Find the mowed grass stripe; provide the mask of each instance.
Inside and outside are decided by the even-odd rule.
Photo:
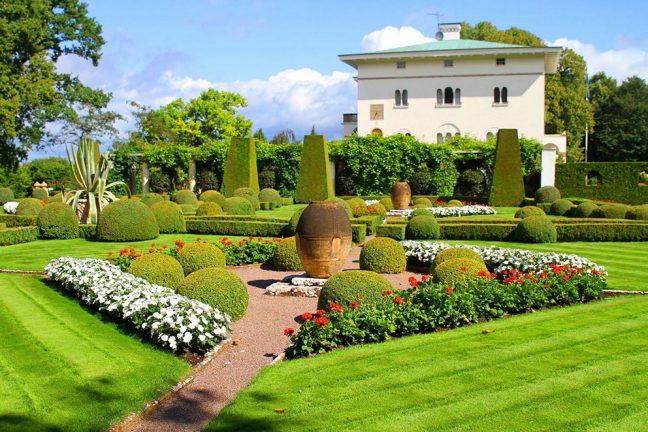
[[[648,375],[645,369],[648,359],[648,298],[633,297],[608,300],[591,304],[544,311],[435,334],[409,337],[380,344],[349,348],[314,358],[288,362],[265,370],[212,424],[209,430],[352,430],[585,430],[623,425],[636,429],[639,424],[627,419],[642,419],[643,402],[648,395]],[[272,412],[278,406],[287,409],[281,416]],[[490,334],[480,334],[484,328],[495,330]]]

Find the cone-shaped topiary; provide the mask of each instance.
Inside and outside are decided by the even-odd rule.
[[[31,197],[37,199],[44,201],[47,201],[49,194],[47,190],[41,188],[37,188],[32,190]]]
[[[234,320],[239,319],[245,315],[249,300],[247,289],[243,281],[235,274],[228,271],[223,268],[205,268],[192,273],[178,286],[177,290],[180,294],[207,304],[230,316]]]
[[[388,211],[394,209],[393,203],[390,197],[386,197],[381,199],[380,202]]]
[[[381,301],[383,291],[392,291],[393,288],[389,281],[379,274],[374,272],[363,270],[349,270],[333,274],[323,286],[318,299],[318,309],[328,309],[331,302],[336,303],[344,307],[349,307],[352,302],[356,301],[363,305],[371,305],[376,304]]]
[[[599,207],[594,203],[589,201],[585,201],[577,206],[573,211],[574,217],[583,218],[587,218],[591,216],[593,211]]]
[[[217,204],[222,208],[224,206],[226,197],[218,191],[212,190],[207,190],[200,195],[200,201],[209,202],[213,202]]]
[[[470,279],[475,279],[489,272],[483,261],[477,261],[467,258],[455,258],[443,262],[435,267],[432,276],[436,282],[452,286],[457,283]]]
[[[431,266],[431,270],[434,270],[438,266],[443,263],[452,259],[464,258],[483,263],[483,259],[480,254],[470,249],[463,247],[450,247],[438,252]]]
[[[417,216],[425,216],[434,217],[434,213],[430,210],[426,208],[417,208],[411,212],[409,217],[410,219]]]
[[[440,229],[438,223],[434,217],[426,216],[414,216],[408,223],[406,227],[406,238],[413,240],[431,240],[440,238]]]
[[[14,195],[13,191],[9,188],[3,187],[4,188],[0,188],[0,205],[4,205],[6,203],[14,200]]]
[[[426,207],[432,207],[432,203],[430,199],[423,197],[419,197],[415,199],[414,198],[413,204],[416,205],[423,205]]]
[[[236,215],[254,215],[255,211],[253,206],[250,201],[245,198],[241,197],[231,197],[226,199],[224,204],[223,209],[227,214]]]
[[[77,217],[73,209],[68,205],[61,202],[56,203],[51,203],[45,206],[38,216],[37,223],[40,233],[40,238],[51,239],[70,239],[79,237],[79,230]]]
[[[334,197],[334,192],[329,163],[328,148],[325,138],[320,135],[306,135],[304,140],[297,187],[295,198],[295,202],[300,203],[307,203],[311,201],[320,201]]]
[[[292,271],[303,270],[303,266],[297,252],[295,237],[290,237],[283,240],[278,246],[273,257],[273,266],[275,270]]]
[[[287,230],[289,235],[294,235],[296,232],[297,226],[300,218],[306,207],[304,207],[295,211],[291,217],[288,224]]]
[[[258,197],[259,201],[263,202],[267,202],[271,203],[272,207],[275,208],[281,207],[281,197],[278,191],[274,189],[270,188],[263,188],[259,193]]]
[[[342,206],[343,209],[349,218],[349,219],[353,218],[353,212],[350,206],[349,205],[346,201],[342,199],[337,197],[333,197],[325,200],[327,202],[335,202]]]
[[[159,228],[154,214],[148,206],[138,201],[126,199],[122,199],[114,202],[105,207],[101,212],[97,225],[96,234],[97,239],[103,241],[136,241],[153,239],[159,236]]]
[[[231,197],[236,189],[244,187],[253,189],[257,194],[259,191],[259,185],[257,168],[256,145],[254,139],[236,137],[231,139],[230,147],[225,165],[221,191],[221,193],[227,197]]]
[[[554,201],[551,205],[550,210],[550,214],[557,216],[562,216],[566,215],[575,207],[573,203],[566,199],[560,199]]]
[[[648,220],[648,203],[643,205],[635,206],[629,208],[626,214],[626,219],[637,220]]]
[[[169,201],[162,201],[154,204],[150,207],[157,221],[160,233],[175,233],[186,232],[186,228],[182,208],[176,203]]]
[[[136,276],[144,279],[151,283],[175,289],[183,282],[185,276],[181,265],[176,259],[168,255],[159,253],[150,253],[141,256],[131,263],[127,271]]]
[[[540,208],[536,206],[526,206],[517,210],[514,216],[516,218],[523,219],[527,217],[534,216],[544,216],[546,215],[544,211]]]
[[[239,188],[234,191],[234,197],[241,197],[247,199],[252,205],[255,211],[260,209],[260,203],[258,195],[253,189],[245,187],[246,188]]]
[[[207,217],[215,216],[223,214],[223,210],[220,205],[214,202],[206,201],[199,206],[196,211],[196,216]]]
[[[160,202],[165,201],[164,197],[157,193],[152,193],[154,192],[150,193],[147,193],[142,196],[140,200],[143,203],[149,206],[150,207],[154,204]]]
[[[553,243],[557,241],[557,234],[556,229],[552,222],[548,218],[539,216],[532,216],[524,219],[517,225],[514,236],[516,241],[530,243]]]
[[[200,269],[214,267],[221,268],[225,268],[226,264],[226,258],[223,252],[217,247],[212,244],[206,243],[192,243],[181,248],[178,252],[176,257],[183,269],[186,276]]]
[[[603,205],[592,211],[591,217],[596,218],[619,219],[624,219],[629,208],[629,206],[622,204],[612,204],[608,205]]]
[[[27,198],[21,200],[16,210],[16,215],[27,216],[36,216],[44,209],[45,203],[41,200],[33,198]]]
[[[547,203],[549,204],[561,198],[560,191],[556,187],[550,186],[543,186],[536,191],[535,196],[535,200],[536,204],[541,203]]]
[[[180,205],[197,205],[198,200],[194,192],[190,190],[181,190],[176,192],[174,199],[175,202]]]
[[[517,129],[499,129],[497,136],[497,141],[495,153],[495,160],[489,196],[489,204],[493,206],[518,206],[524,200],[525,196],[521,157],[521,152],[518,137]]]
[[[373,239],[366,243],[362,249],[360,256],[360,269],[372,271],[380,273],[386,273],[395,274],[402,273],[406,268],[407,260],[403,246],[397,241],[390,238],[382,237]]]

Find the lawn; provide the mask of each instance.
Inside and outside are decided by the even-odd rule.
[[[0,431],[66,430],[105,430],[132,412],[141,410],[145,401],[154,399],[179,381],[190,369],[189,365],[172,354],[161,351],[133,336],[127,334],[115,324],[104,321],[100,316],[90,313],[78,304],[76,299],[70,298],[47,285],[40,277],[33,276],[1,274],[0,280],[0,332],[2,339],[0,346]]]
[[[648,419],[645,402],[648,396],[648,297],[624,297],[583,305],[544,311],[438,333],[403,338],[380,344],[354,347],[309,359],[290,361],[265,369],[208,427],[208,431],[280,431],[323,430],[366,431],[379,430],[418,431],[500,430],[539,431],[569,430],[576,431],[631,431],[645,429]],[[481,333],[484,329],[494,330],[488,334]]]

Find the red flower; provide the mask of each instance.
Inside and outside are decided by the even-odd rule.
[[[329,306],[331,310],[338,312],[342,312],[344,310],[342,306],[336,303],[332,302],[330,302]]]
[[[390,290],[385,290],[382,292],[382,296],[388,296],[392,294],[392,291]]]
[[[244,245],[246,243],[244,242],[246,241],[242,240],[238,242],[238,245],[239,247]]]
[[[285,330],[283,332],[285,336],[290,336],[294,334],[295,332],[295,330],[294,329],[289,327],[290,328],[283,329]]]
[[[156,250],[154,248],[149,248],[149,253],[152,253]]]
[[[547,277],[547,274],[543,271],[542,271],[539,273],[540,277],[545,278]]]
[[[109,264],[113,264],[113,260],[110,258],[107,260]]]
[[[329,322],[329,321],[326,317],[322,316],[320,316],[314,320],[314,323],[322,327],[327,325]]]
[[[199,242],[201,241],[201,237],[196,237],[196,241]]]
[[[150,247],[154,248],[155,247],[155,243],[151,243]]]
[[[466,266],[461,266],[460,269],[462,272],[466,272],[468,271],[468,267]]]
[[[169,247],[167,245],[163,245],[162,247],[163,249],[167,249]]]
[[[301,320],[304,321],[308,321],[312,319],[312,314],[308,312],[306,312],[301,315]]]
[[[316,315],[320,317],[322,317],[326,315],[326,311],[324,309],[320,309],[316,311]]]
[[[108,254],[109,257],[113,256],[113,252],[111,251],[109,251]]]
[[[426,282],[426,283],[430,281],[430,277],[427,275],[422,275],[421,280],[423,281],[421,282]]]
[[[550,284],[545,284],[544,287],[546,289],[550,289]]]
[[[411,276],[408,280],[411,287],[418,287],[419,284],[417,279],[413,276]]]
[[[598,270],[594,268],[595,269],[591,269],[591,273],[595,275],[600,275],[600,271],[598,271]]]
[[[482,270],[477,273],[477,276],[486,278],[489,277],[489,273],[486,272]]]
[[[360,306],[360,303],[356,301],[352,301],[354,302],[351,302],[350,307],[352,308],[356,308]]]
[[[403,299],[400,297],[396,297],[394,300],[395,303],[399,305],[402,305],[403,303]]]
[[[569,281],[570,280],[570,276],[569,275],[565,275],[561,278],[565,281]]]
[[[181,248],[186,244],[184,242],[180,240],[176,240],[175,243],[175,245]]]
[[[452,287],[448,287],[446,290],[446,294],[448,295],[452,295],[452,294],[454,290]]]

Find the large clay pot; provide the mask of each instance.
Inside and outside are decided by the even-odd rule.
[[[391,198],[394,209],[401,210],[407,209],[411,201],[411,189],[408,183],[404,182],[398,182],[393,185],[391,192]]]
[[[352,231],[349,219],[342,207],[338,203],[317,201],[309,204],[303,212],[296,229],[295,235],[297,251],[306,273],[312,277],[319,278],[327,278],[341,270],[349,253],[352,241]]]

